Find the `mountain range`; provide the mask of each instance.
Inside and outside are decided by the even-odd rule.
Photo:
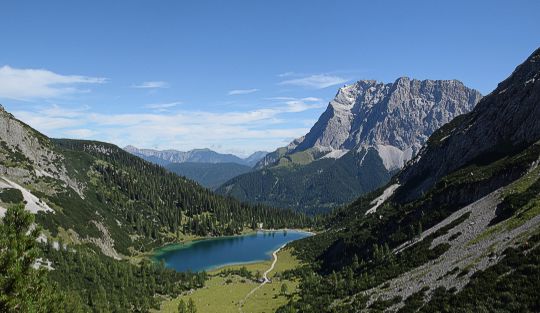
[[[268,152],[262,151],[256,151],[244,159],[232,154],[222,154],[207,148],[201,149],[195,149],[187,151],[169,150],[141,149],[129,145],[123,148],[126,151],[154,163],[165,165],[171,163],[183,163],[187,162],[196,163],[209,163],[213,164],[224,163],[234,163],[251,167],[258,163]]]
[[[139,149],[130,145],[123,148],[125,151],[142,158],[148,161],[162,166],[172,172],[190,179],[212,190],[216,189],[229,180],[238,176],[252,171],[252,167],[262,159],[268,153],[263,151],[257,151],[245,158],[241,158],[232,154],[222,154],[209,149],[196,149],[185,152],[174,150],[167,150]]]
[[[422,146],[433,132],[457,116],[469,112],[481,98],[481,94],[456,80],[419,80],[402,77],[391,83],[383,83],[372,80],[362,80],[340,89],[308,134],[296,139],[288,145],[268,154],[254,166],[257,170],[234,178],[221,186],[218,192],[247,201],[291,208],[306,212],[316,212],[344,204],[383,185],[413,157],[419,152]]]
[[[335,210],[327,220],[324,232],[292,244],[305,264],[311,264],[300,276],[303,284],[300,293],[277,312],[533,312],[539,310],[537,290],[540,272],[540,104],[540,49],[538,49],[489,95],[485,96],[471,112],[457,117],[434,132],[417,154],[387,185],[358,199],[348,206]]]

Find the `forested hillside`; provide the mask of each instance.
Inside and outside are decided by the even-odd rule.
[[[384,167],[376,151],[372,149],[368,151],[352,151],[338,159],[328,158],[317,160],[305,165],[292,164],[267,168],[247,173],[232,179],[216,190],[219,193],[229,195],[239,200],[279,207],[291,207],[298,211],[312,215],[329,212],[333,208],[352,201],[359,196],[380,187],[380,182],[385,182],[389,180],[393,172],[388,172]],[[359,164],[360,159],[364,160],[365,164]]]

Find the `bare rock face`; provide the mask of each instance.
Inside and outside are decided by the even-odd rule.
[[[2,138],[2,143],[3,149],[7,149],[11,153],[19,153],[27,158],[29,162],[45,167],[46,165],[44,159],[48,158],[54,154],[48,146],[48,140],[43,135],[39,134],[19,121],[13,118],[13,117],[10,113],[6,112],[2,106],[0,106],[0,138]],[[54,171],[57,169],[52,167],[51,170]]]
[[[482,99],[472,112],[453,121],[436,132],[425,147],[418,155],[400,174],[398,178],[402,183],[408,183],[409,187],[410,198],[415,197],[431,187],[438,179],[455,170],[472,162],[480,162],[501,157],[501,153],[511,153],[540,140],[540,49],[537,49],[524,63],[517,67],[510,77],[500,83],[494,91]]]
[[[350,85],[342,87],[307,135],[288,146],[286,154],[291,154],[310,149],[326,152],[327,157],[341,157],[346,151],[376,149],[388,170],[395,170],[400,168],[417,153],[433,132],[459,115],[469,112],[481,98],[481,94],[476,90],[468,88],[456,80],[419,80],[402,77],[391,83],[386,84],[372,80],[362,80]],[[334,153],[337,149],[342,153]]]
[[[65,169],[61,163],[61,157],[54,152],[53,146],[50,142],[49,139],[13,117],[10,113],[6,112],[2,106],[0,106],[0,139],[1,137],[0,158],[2,161],[0,168],[3,173],[19,171],[22,177],[25,172],[31,172],[35,171],[37,175],[43,175],[59,177],[65,174]]]
[[[63,182],[81,195],[84,187],[74,179],[70,177],[64,164],[62,155],[57,153],[53,143],[45,136],[15,118],[0,105],[0,177],[10,178],[20,182],[30,183],[38,177],[44,176],[57,179]]]

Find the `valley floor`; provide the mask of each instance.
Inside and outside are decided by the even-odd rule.
[[[237,270],[245,266],[254,276],[258,272],[262,275],[272,267],[273,259],[264,262],[240,265],[227,266],[209,272],[210,277],[205,287],[182,295],[177,298],[164,301],[159,312],[177,312],[179,303],[182,298],[187,303],[190,298],[194,300],[198,313],[236,313],[240,312],[251,313],[273,312],[279,307],[287,303],[289,295],[294,294],[299,283],[299,281],[281,280],[278,273],[295,268],[301,264],[291,253],[291,248],[284,248],[277,253],[277,260],[273,268],[267,275],[270,282],[263,284],[232,274],[225,276],[219,274],[225,269]],[[286,284],[288,289],[287,295],[281,295],[282,284]],[[256,288],[256,290],[246,298],[249,293]]]

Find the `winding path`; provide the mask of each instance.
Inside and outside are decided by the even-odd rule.
[[[278,259],[277,253],[283,248],[287,245],[283,245],[273,252],[273,261],[269,269],[264,272],[263,277],[263,282],[259,285],[251,290],[239,303],[239,312],[243,312],[242,308],[245,303],[249,297],[259,289],[266,284],[270,282],[267,275],[273,270]]]

